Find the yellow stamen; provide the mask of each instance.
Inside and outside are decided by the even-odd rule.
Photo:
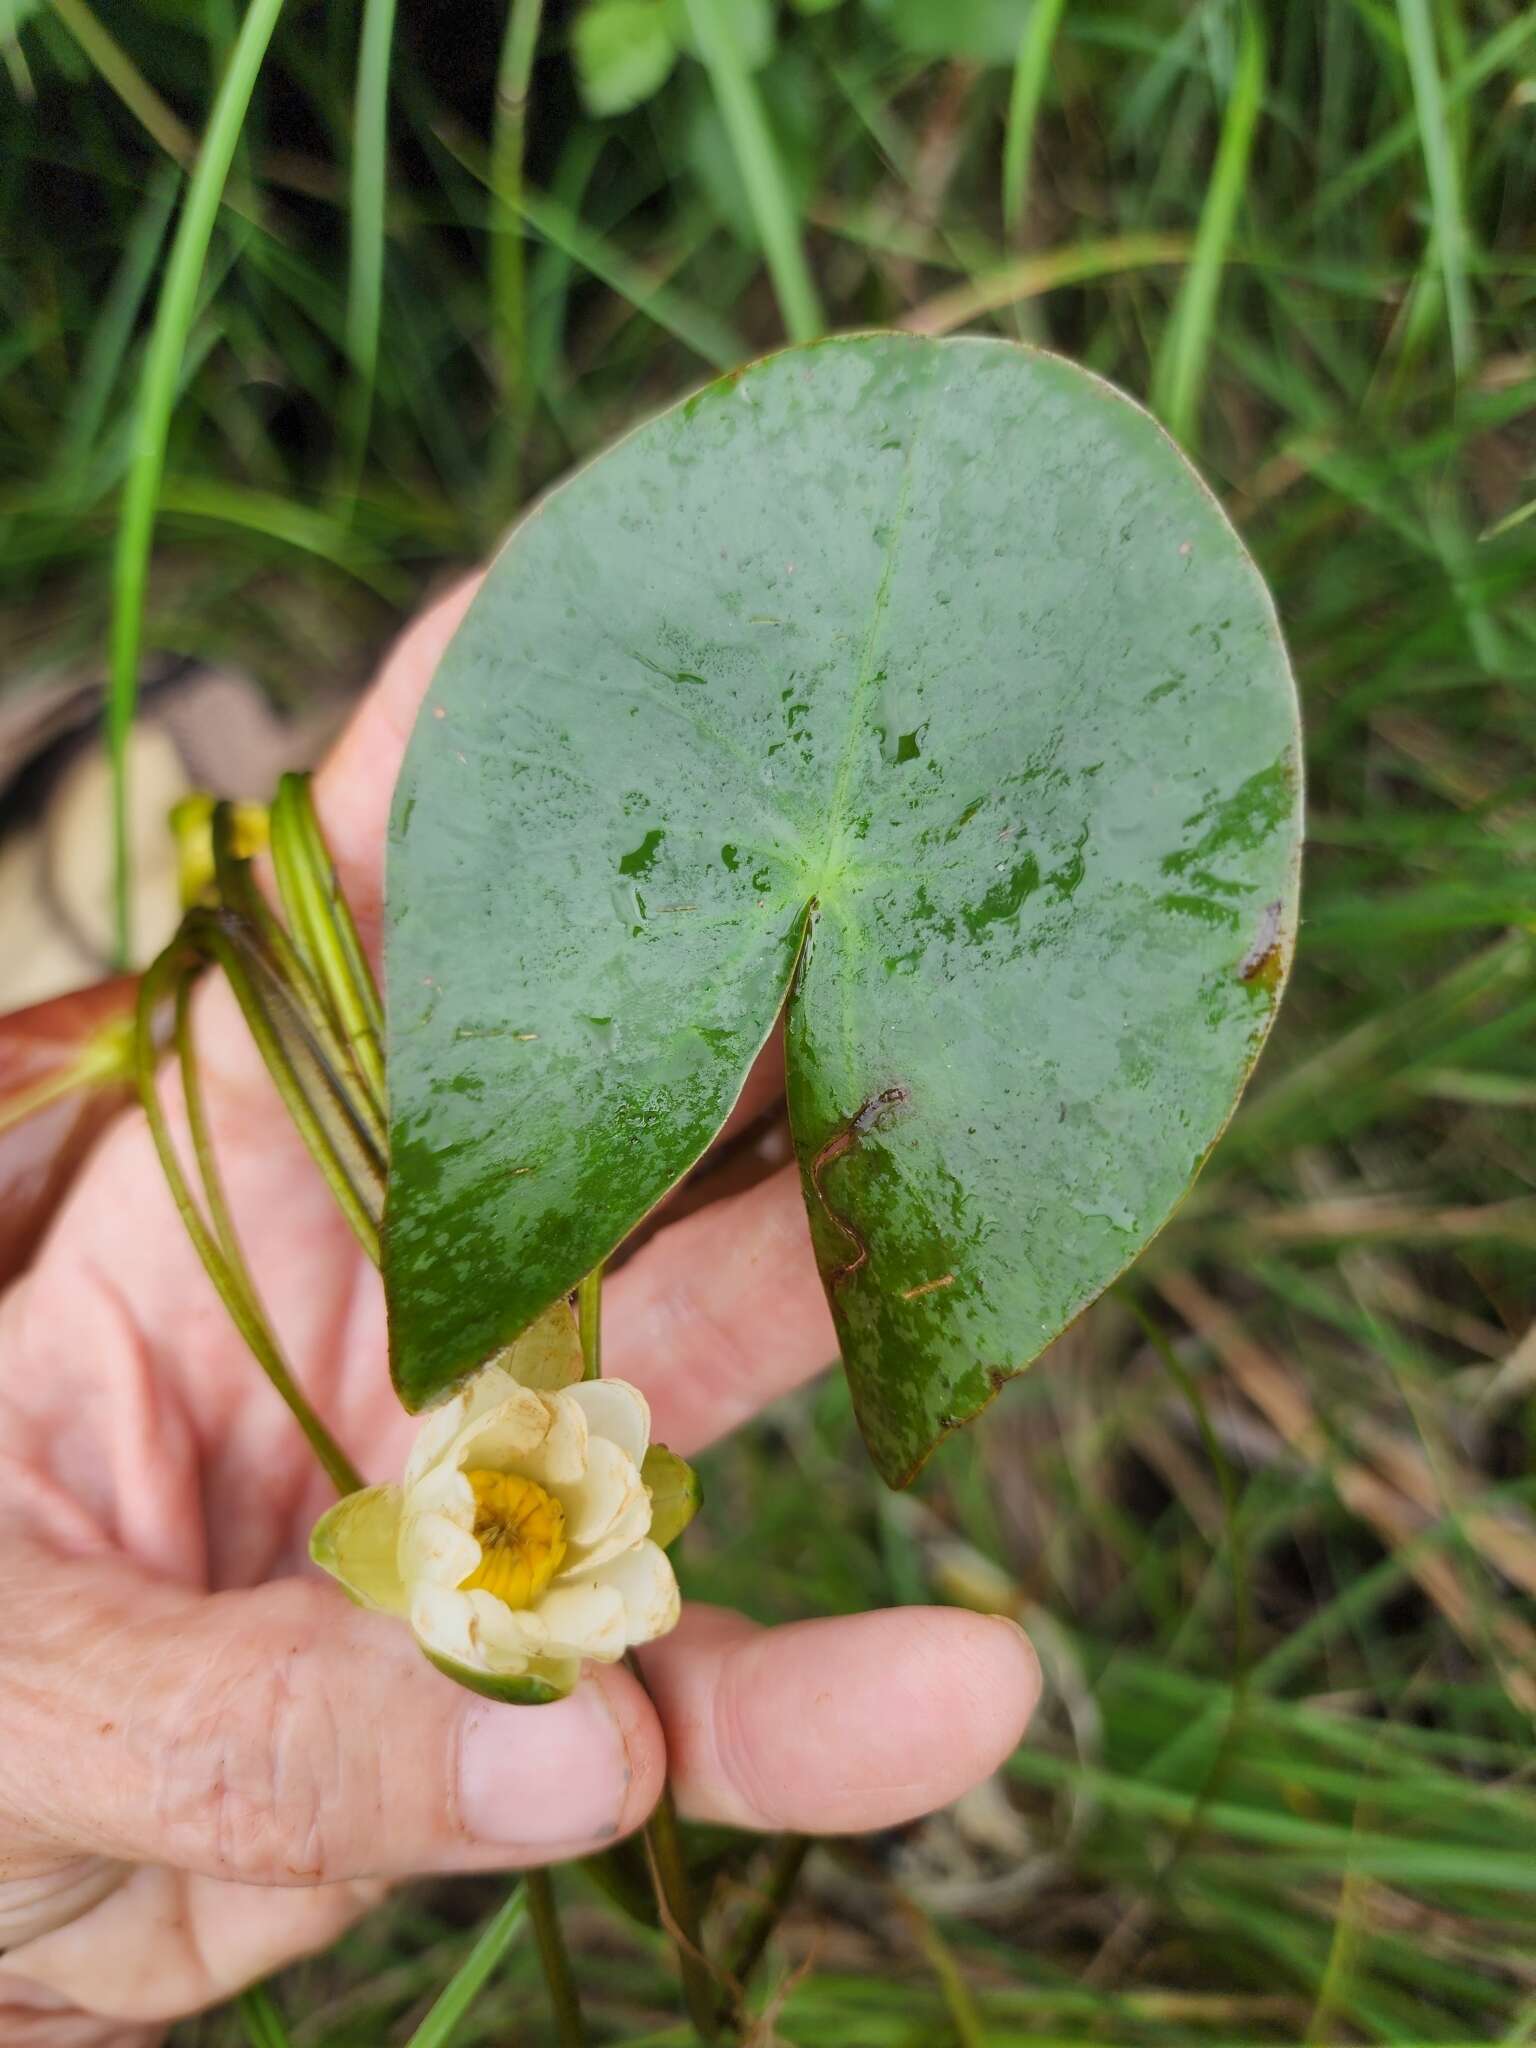
[[[564,1512],[558,1500],[538,1484],[521,1476],[472,1469],[465,1474],[474,1492],[476,1507],[473,1535],[482,1548],[481,1562],[461,1583],[460,1590],[484,1589],[512,1609],[526,1609],[545,1590],[562,1562],[566,1549]]]

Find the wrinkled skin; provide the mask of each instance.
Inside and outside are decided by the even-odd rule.
[[[651,1699],[622,1667],[598,1671],[559,1705],[518,1709],[476,1700],[431,1670],[398,1623],[357,1610],[305,1563],[308,1528],[331,1496],[291,1420],[244,1350],[183,1235],[137,1111],[99,1142],[29,1270],[0,1305],[0,1954],[0,2037],[12,2048],[144,2048],[173,2020],[332,1940],[395,1880],[420,1872],[514,1868],[582,1854],[642,1823],[669,1768],[684,1812],[746,1827],[850,1832],[892,1824],[943,1803],[992,1770],[1020,1737],[1039,1688],[1033,1653],[1012,1625],[947,1610],[900,1610],[763,1631],[728,1613],[697,1608],[644,1659]],[[658,1438],[693,1453],[826,1364],[834,1342],[791,1170],[667,1227],[610,1282],[605,1320],[608,1367],[648,1392]],[[387,1387],[381,1292],[284,1117],[223,989],[200,993],[198,1028],[215,1135],[246,1253],[301,1380],[366,1477],[396,1475],[413,1431]],[[376,932],[388,800],[417,703],[469,593],[457,591],[405,636],[316,786],[321,816],[368,937]],[[740,1113],[764,1104],[777,1084],[758,1074]]]

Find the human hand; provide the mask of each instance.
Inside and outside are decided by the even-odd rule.
[[[829,1833],[889,1826],[946,1802],[991,1771],[1019,1739],[1039,1689],[1033,1653],[1012,1625],[947,1609],[898,1610],[763,1630],[723,1611],[692,1607],[675,1633],[642,1654],[653,1702],[623,1667],[599,1668],[559,1704],[514,1708],[476,1699],[434,1672],[396,1622],[357,1610],[306,1566],[308,1530],[332,1495],[290,1417],[249,1356],[197,1261],[168,1195],[141,1115],[132,1112],[104,1136],[27,1274],[0,1304],[0,2035],[9,2048],[144,2048],[167,2023],[332,1940],[394,1881],[417,1873],[518,1868],[587,1854],[642,1823],[669,1772],[683,1813],[743,1827]],[[605,1361],[650,1397],[659,1439],[690,1455],[826,1365],[836,1350],[793,1168],[666,1226],[607,1283]],[[278,1102],[226,989],[211,984],[198,994],[198,1044],[216,1147],[246,1257],[304,1388],[368,1479],[396,1477],[415,1427],[388,1389],[382,1292]],[[398,646],[315,787],[321,817],[365,935],[377,930],[389,798],[416,708],[470,593],[465,587],[423,617]],[[769,1102],[778,1082],[760,1070],[738,1115]]]

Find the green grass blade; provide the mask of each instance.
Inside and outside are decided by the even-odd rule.
[[[745,342],[711,310],[651,276],[612,239],[587,224],[552,194],[525,187],[518,207],[522,217],[540,238],[553,245],[655,324],[672,335],[720,371],[735,367],[748,353]],[[471,173],[486,183],[490,174],[461,150],[457,142],[442,134],[439,139]]]
[[[173,165],[165,164],[149,179],[144,198],[129,229],[114,276],[91,329],[76,376],[71,407],[58,441],[49,481],[63,495],[78,489],[104,420],[159,256],[180,180]]]
[[[1536,498],[1522,504],[1494,523],[1478,536],[1481,541],[1494,540],[1514,530],[1536,516]]]
[[[794,206],[761,98],[743,59],[723,0],[687,0],[688,14],[748,196],[787,333],[796,343],[814,339],[825,330],[825,318],[806,259]]]
[[[264,1987],[255,1986],[240,1995],[237,2008],[250,2048],[290,2048],[290,2037],[278,2009]]]
[[[158,501],[159,513],[187,520],[237,527],[325,561],[387,598],[400,600],[409,586],[338,517],[298,503],[277,493],[260,491],[215,479],[171,477],[163,479]]]
[[[949,2022],[956,2048],[987,2048],[988,2036],[973,1993],[955,1953],[931,1918],[914,1906],[910,1910],[916,1925],[917,1941],[935,1977]]]
[[[1363,151],[1320,192],[1310,218],[1313,228],[1352,200],[1412,148],[1419,132],[1415,112],[1406,113],[1389,127],[1372,145]],[[1536,33],[1536,9],[1529,9],[1517,14],[1479,46],[1467,62],[1442,88],[1445,108],[1461,107],[1474,92],[1505,68],[1514,68],[1516,58]]]
[[[220,86],[174,238],[143,366],[131,464],[125,481],[114,562],[110,685],[107,728],[112,767],[115,946],[119,962],[126,965],[133,953],[129,870],[127,744],[135,711],[149,567],[156,510],[179,371],[197,299],[198,286],[240,130],[283,0],[251,0],[228,70]]]
[[[1180,235],[1132,234],[1098,240],[1089,240],[1025,256],[997,270],[942,292],[913,310],[897,324],[913,332],[937,335],[950,333],[988,315],[1060,288],[1142,268],[1182,264],[1191,253],[1188,239]]]
[[[1411,80],[1434,225],[1434,250],[1444,290],[1453,364],[1458,380],[1464,380],[1475,361],[1475,336],[1468,270],[1469,240],[1462,202],[1461,181],[1435,44],[1434,27],[1427,0],[1397,0]]]
[[[349,275],[345,341],[353,378],[349,400],[345,463],[348,492],[355,490],[367,441],[377,372],[384,268],[389,86],[396,0],[366,0],[358,60],[349,200]]]
[[[1264,74],[1264,40],[1254,0],[1243,0],[1238,55],[1211,180],[1199,222],[1194,253],[1156,358],[1152,387],[1152,406],[1174,437],[1187,447],[1193,445],[1200,395],[1211,342],[1221,279],[1242,196],[1262,98]]]
[[[447,2048],[459,2024],[520,1930],[527,1914],[527,1895],[519,1883],[488,1922],[469,1953],[410,2038],[406,2048]]]
[[[570,389],[562,358],[562,346],[578,265],[567,250],[546,239],[528,263],[528,305],[525,335],[526,371],[530,386],[540,392],[564,431],[568,431]],[[582,124],[569,139],[554,170],[550,191],[551,202],[566,218],[578,218],[603,152],[604,138],[596,124]]]
[[[145,78],[141,71],[83,0],[52,0],[53,10],[93,67],[161,149],[185,169],[191,167],[197,156],[196,140]]]
[[[1012,238],[1022,221],[1028,201],[1036,123],[1049,75],[1052,51],[1066,0],[1036,0],[1022,33],[1013,74],[1005,132],[1002,185],[1003,214],[1006,233]]]
[[[1475,1893],[1486,1890],[1524,1899],[1536,1892],[1536,1868],[1522,1848],[1440,1840],[1415,1840],[1381,1830],[1311,1819],[1282,1809],[1218,1802],[1204,1808],[1203,1821],[1210,1832],[1287,1857],[1294,1873],[1345,1863],[1364,1873],[1380,1874],[1401,1885],[1442,1884]],[[1201,1817],[1197,1801],[1184,1791],[1174,1791],[1105,1769],[1082,1765],[1026,1746],[1014,1755],[1005,1769],[1022,1782],[1045,1786],[1077,1785],[1127,1814],[1185,1827]]]

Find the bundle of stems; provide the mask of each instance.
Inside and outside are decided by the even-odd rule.
[[[217,1161],[197,1057],[194,993],[205,970],[216,969],[228,983],[279,1096],[365,1254],[377,1267],[389,1160],[383,1001],[317,819],[307,776],[288,774],[269,809],[196,798],[178,810],[184,916],[172,941],[143,975],[136,1006],[133,1059],[136,1084],[173,1197],[200,1259],[247,1345],[286,1405],[340,1495],[359,1490],[366,1482],[306,1397],[274,1331],[239,1242]],[[675,1946],[685,2007],[696,2038],[708,2044],[739,2037],[745,2021],[743,1980],[759,1960],[798,1871],[804,1845],[788,1842],[777,1852],[767,1890],[740,1930],[728,1964],[707,1954],[681,1827],[668,1789],[642,1835],[648,1893],[618,1851],[586,1860],[586,1871],[635,1918],[666,1931]],[[548,1871],[530,1870],[474,1949],[412,2038],[412,2048],[441,2042],[526,1919],[533,1931],[562,2048],[585,2048],[589,2038]],[[579,1287],[577,1301],[586,1376],[601,1374],[601,1267]],[[167,1038],[179,1073],[191,1161],[184,1165],[158,1084],[157,1068]],[[268,857],[278,906],[274,909],[257,868]]]

